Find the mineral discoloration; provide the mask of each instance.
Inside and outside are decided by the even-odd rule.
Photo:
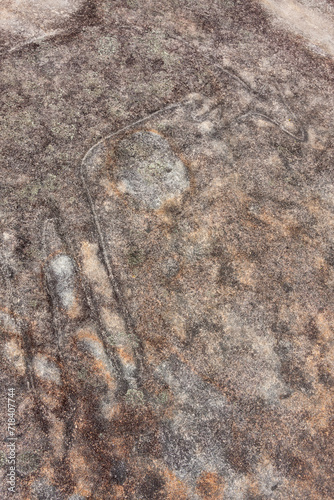
[[[2,138],[5,154],[2,170],[0,308],[1,387],[9,387],[15,380],[18,424],[18,499],[162,499],[175,500],[328,499],[333,497],[333,280],[333,75],[329,2],[256,2],[249,0],[176,2],[103,0],[62,4],[35,2],[22,8],[23,3],[5,2],[3,7],[15,15],[15,26],[8,18],[1,30],[3,107]],[[5,498],[5,467],[1,466],[0,497]],[[305,17],[292,15],[297,3]]]

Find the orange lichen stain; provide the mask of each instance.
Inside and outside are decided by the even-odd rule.
[[[219,498],[223,498],[224,486],[222,480],[218,474],[213,472],[203,472],[197,482],[196,488],[199,494],[203,500],[214,500]]]
[[[55,480],[55,475],[53,467],[51,466],[51,462],[52,460],[50,456],[44,455],[43,458],[43,466],[40,470],[38,475],[40,476],[38,477],[47,477],[49,482],[51,483]],[[34,480],[34,478],[32,478],[32,483]]]
[[[112,494],[112,498],[116,500],[124,500],[126,497],[124,493],[124,489],[122,486],[118,485],[114,485],[113,487]]]
[[[311,435],[315,435],[329,427],[331,423],[332,414],[333,410],[334,396],[332,389],[324,387],[321,383],[315,382],[313,384],[314,395],[310,398],[309,403],[309,417],[307,420],[307,424],[309,428]],[[316,365],[316,360],[314,362]]]
[[[88,340],[93,341],[99,343],[101,343],[101,341],[97,334],[93,329],[89,328],[85,329],[81,329],[77,331],[76,336],[78,340]]]
[[[252,483],[250,480],[248,488],[248,491],[247,491],[249,495],[252,495],[252,499],[254,497],[260,496],[261,494],[259,487],[260,486],[253,481]]]
[[[98,245],[86,241],[81,242],[81,248],[82,270],[94,287],[94,291],[98,293],[107,298],[111,298],[113,294],[108,278],[107,274],[103,266],[98,257]]]
[[[110,404],[108,410],[105,410],[103,413],[104,417],[109,421],[117,419],[119,419],[121,415],[121,406],[118,404],[113,404],[115,405]]]
[[[291,236],[291,227],[297,225],[297,221],[290,216],[285,218],[285,220],[281,220],[275,215],[266,209],[262,209],[261,213],[256,217],[261,221],[270,226],[271,230],[271,234],[268,234],[267,238],[270,240],[271,239],[277,238],[277,234],[287,237]]]
[[[70,319],[74,320],[75,319],[79,318],[82,312],[82,308],[80,303],[80,299],[77,297],[75,297],[73,303],[70,307],[67,308],[66,312]]]
[[[12,339],[4,343],[3,349],[3,353],[5,357],[10,364],[11,369],[14,369],[17,374],[22,376],[26,374],[26,369],[24,357],[24,350],[22,349],[21,342],[14,339]]]
[[[101,185],[105,190],[107,195],[109,196],[113,196],[115,189],[115,183],[106,178],[102,178],[100,183]],[[117,193],[117,187],[116,189],[116,195]]]
[[[315,319],[317,327],[321,334],[324,341],[330,341],[333,339],[334,335],[334,314],[329,311],[323,311],[317,315]]]
[[[235,262],[235,267],[238,278],[238,281],[243,284],[248,286],[252,286],[256,283],[255,282],[252,276],[256,268],[255,264],[252,263],[246,260],[242,260],[244,261]]]
[[[117,382],[116,378],[112,376],[106,363],[100,360],[96,360],[94,363],[94,368],[95,366],[96,371],[98,371],[104,379],[110,389],[113,391],[115,390],[117,386]]]
[[[103,306],[101,309],[102,320],[104,325],[109,332],[112,343],[120,347],[128,346],[129,356],[132,349],[130,346],[130,339],[127,334],[125,324],[123,318],[116,312],[109,309]]]
[[[92,493],[91,488],[91,483],[89,480],[89,468],[85,460],[78,447],[73,447],[69,453],[69,461],[71,469],[73,481],[76,483],[76,493],[85,497],[90,497]]]
[[[55,458],[59,460],[63,459],[65,448],[64,449],[65,440],[65,425],[64,421],[62,421],[53,416],[48,420],[52,425],[49,433],[49,437],[54,454]]]
[[[316,256],[314,260],[314,265],[316,269],[321,270],[327,267],[328,267],[328,265],[323,257],[317,256]]]
[[[130,365],[134,365],[134,358],[132,353],[132,349],[130,347],[124,346],[126,347],[118,347],[117,346],[116,351],[120,358],[122,363],[128,364]]]
[[[330,398],[327,391],[324,391],[323,398],[315,403],[319,406],[314,406],[312,417],[308,421],[308,427],[309,425],[311,435],[317,435],[318,432],[326,429],[329,427],[332,417],[333,403]]]
[[[314,383],[314,387],[315,393],[313,397],[310,397],[300,392],[296,392],[289,398],[280,403],[293,414],[298,416],[301,410],[308,413],[306,418],[305,416],[305,427],[311,435],[315,435],[319,432],[327,428],[330,422],[332,413],[333,401],[329,392],[319,384]]]
[[[93,348],[90,352],[90,354],[94,359],[93,363],[94,367],[101,375],[107,383],[110,389],[114,390],[116,386],[116,380],[114,376],[110,373],[110,368],[108,365],[108,359],[106,353],[105,353],[103,344],[94,330],[88,328],[79,330],[76,335],[77,339],[81,341],[86,341],[89,346]],[[94,347],[97,348],[98,352],[94,353]]]
[[[164,472],[164,477],[166,482],[165,484],[166,500],[176,500],[174,499],[183,500],[187,500],[189,497],[188,493],[188,489],[186,485],[182,483],[182,481],[177,478],[173,472],[166,468]]]
[[[123,436],[120,437],[114,436],[112,442],[113,452],[115,456],[127,458],[126,457],[127,450],[125,448],[125,441]],[[122,422],[122,416],[119,420],[119,422]]]
[[[62,399],[59,390],[53,390],[55,391],[49,390],[51,391],[45,392],[40,391],[40,398],[44,405],[51,411],[55,411],[60,409],[62,404]],[[51,382],[47,382],[43,381],[43,386],[47,386],[47,385],[51,386]],[[53,386],[52,389],[54,388]]]
[[[180,315],[176,313],[172,314],[171,312],[170,317],[170,323],[171,329],[173,333],[179,340],[184,341],[187,339],[186,320]]]
[[[103,306],[102,311],[102,317],[104,322],[106,326],[112,330],[117,330],[115,331],[119,332],[125,333],[125,326],[123,318],[116,312],[109,309]]]

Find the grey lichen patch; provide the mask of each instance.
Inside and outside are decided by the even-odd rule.
[[[13,318],[8,314],[2,311],[0,311],[0,331],[2,331],[18,335],[19,331],[15,322]]]
[[[53,258],[50,262],[48,266],[48,272],[53,279],[55,286],[55,291],[59,301],[62,307],[66,309],[70,309],[73,305],[75,300],[74,289],[74,284],[75,270],[73,261],[68,255],[60,254]]]
[[[43,478],[43,479],[35,481],[32,486],[32,489],[35,496],[33,497],[38,499],[39,500],[61,500],[63,497],[55,486],[54,486],[47,480]]]
[[[41,458],[39,454],[33,451],[30,451],[19,454],[17,457],[17,468],[20,474],[25,475],[31,474],[33,472],[39,468],[41,462]]]
[[[0,451],[0,468],[5,467],[5,466],[7,463],[7,459],[6,454],[2,451]]]
[[[167,278],[171,278],[175,277],[178,273],[180,269],[180,266],[179,261],[173,258],[167,258],[166,260],[162,262],[162,271],[163,275]]]
[[[16,340],[12,339],[4,344],[4,354],[5,358],[9,361],[19,375],[24,375],[26,367],[25,366],[24,352],[22,348]]]
[[[128,262],[131,268],[132,267],[136,267],[140,265],[143,261],[145,257],[142,251],[139,249],[135,247],[131,247],[133,248],[130,248],[128,256]]]
[[[146,207],[153,209],[158,209],[164,202],[179,197],[189,186],[189,182],[186,168],[184,164],[173,151],[166,139],[157,133],[150,131],[140,131],[127,136],[118,143],[115,149],[116,163],[116,171],[115,173],[118,190],[131,195]]]
[[[167,384],[173,396],[174,404],[172,418],[167,419],[161,431],[161,440],[164,457],[169,466],[180,476],[196,477],[203,472],[203,467],[214,468],[218,462],[225,463],[225,447],[229,438],[228,421],[230,413],[230,408],[224,397],[217,391],[209,386],[187,367],[182,364],[176,357],[171,357],[169,361],[162,363],[155,372],[156,376]],[[210,449],[210,453],[206,454],[206,449]]]
[[[134,407],[143,406],[145,401],[144,400],[144,395],[142,391],[135,389],[129,389],[125,395],[125,399],[126,403]]]
[[[52,361],[43,355],[38,355],[33,359],[33,364],[34,370],[37,376],[43,380],[56,383],[57,385],[61,385],[61,378],[60,371],[57,365]]]
[[[109,57],[116,53],[116,52],[118,48],[118,42],[116,37],[107,36],[103,36],[98,40],[97,44],[97,48],[99,56],[103,59],[107,57]]]
[[[89,370],[83,365],[78,368],[77,375],[78,379],[82,385],[89,386],[95,389],[100,389],[103,385],[103,383],[101,383],[101,380],[98,375]]]
[[[22,196],[22,198],[26,198],[31,202],[37,197],[40,192],[42,188],[42,184],[40,183],[29,183],[29,184],[21,189],[20,196]]]
[[[267,462],[258,465],[257,470],[258,468],[259,488],[261,493],[266,497],[272,498],[275,497],[276,499],[275,492],[280,494],[279,490],[285,478],[282,475],[269,461],[265,461]]]
[[[170,400],[170,396],[169,391],[165,390],[166,391],[163,391],[157,395],[156,400],[157,405],[167,406]]]

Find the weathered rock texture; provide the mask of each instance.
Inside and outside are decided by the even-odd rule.
[[[333,443],[334,329],[333,39],[332,2],[239,0],[189,1],[128,0],[11,2],[3,2],[0,20],[3,160],[1,170],[1,293],[0,316],[2,447],[0,498],[39,500],[49,499],[288,500],[328,500],[334,497]],[[16,387],[16,494],[7,493],[7,387]]]

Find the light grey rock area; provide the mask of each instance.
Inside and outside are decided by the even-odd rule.
[[[116,144],[114,153],[115,163],[113,167],[115,171],[116,188],[122,193],[126,193],[133,196],[149,208],[157,209],[165,202],[179,196],[189,187],[189,183],[186,168],[182,161],[178,158],[171,148],[166,139],[156,132],[147,131],[145,132],[135,132],[121,140]]]

